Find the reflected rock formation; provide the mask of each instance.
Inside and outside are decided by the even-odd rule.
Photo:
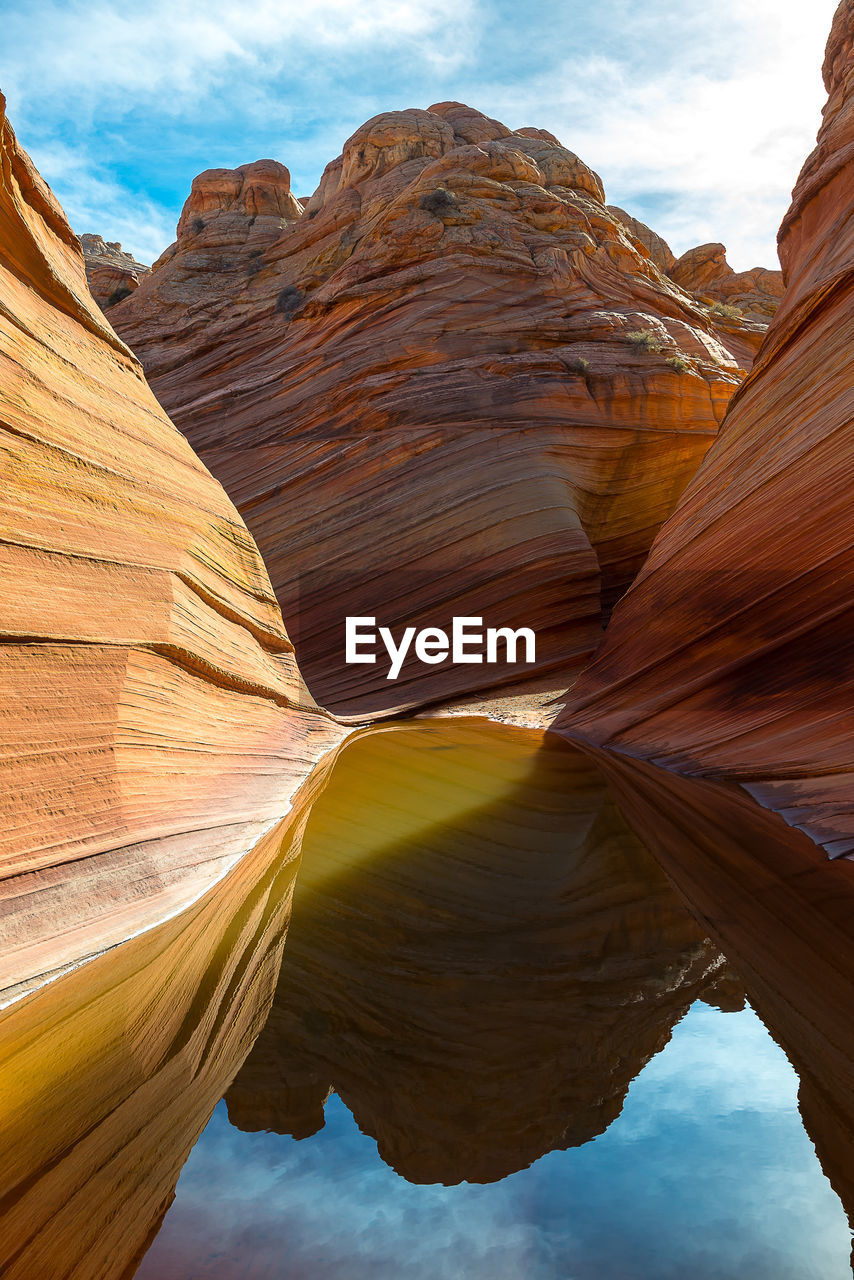
[[[263,1024],[275,988],[307,805],[322,782],[323,766],[302,789],[292,812],[220,883],[184,914],[114,949],[26,997],[0,1014],[0,1272],[5,1280],[123,1280],[132,1276],[171,1202],[176,1181],[187,1155]]]
[[[599,176],[544,129],[510,129],[460,103],[444,102],[428,109],[386,112],[356,130],[304,209],[291,195],[288,170],[273,160],[200,174],[182,213],[177,238],[130,297],[110,310],[110,320],[138,355],[159,399],[237,504],[262,552],[312,693],[335,713],[371,717],[456,698],[470,701],[520,682],[561,692],[599,644],[603,617],[638,572],[656,532],[696,470],[764,333],[766,323],[744,316],[725,320],[661,272],[642,239],[606,206]],[[385,667],[344,664],[344,619],[376,615],[381,626],[449,627],[452,616],[481,616],[487,626],[532,626],[538,635],[536,667],[406,663],[397,682],[387,682]]]
[[[25,984],[117,942],[193,900],[287,812],[289,798],[320,755],[342,735],[306,692],[259,552],[229,499],[158,405],[136,360],[107,323],[88,291],[82,251],[55,199],[16,142],[0,96],[0,436],[3,482],[0,540],[2,752],[0,756],[0,1005]]]
[[[543,733],[458,721],[400,727],[363,736],[343,748],[324,796],[308,823],[294,913],[274,1004],[266,1026],[227,1097],[230,1119],[242,1129],[270,1129],[304,1138],[322,1126],[324,1100],[334,1088],[389,1164],[413,1183],[490,1182],[526,1166],[546,1152],[588,1142],[616,1119],[630,1081],[669,1038],[671,1028],[698,995],[721,976],[723,961],[676,898],[659,869],[619,816],[599,772],[582,754]]]
[[[732,785],[679,777],[643,762],[627,760],[611,753],[597,752],[595,756],[627,821],[636,829],[700,922],[738,970],[751,1001],[792,1062],[800,1077],[799,1103],[805,1126],[814,1143],[823,1167],[854,1225],[854,993],[854,866],[849,858],[829,861],[821,848]]]
[[[787,289],[750,376],[735,396],[717,440],[670,520],[666,523],[634,585],[616,609],[597,659],[573,689],[564,727],[574,735],[681,772],[734,780],[837,856],[854,852],[854,579],[852,479],[854,468],[854,396],[851,372],[854,316],[854,2],[845,0],[836,13],[823,67],[828,97],[816,148],[803,167],[778,238]]]

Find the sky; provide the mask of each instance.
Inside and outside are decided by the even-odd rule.
[[[379,112],[455,99],[469,104],[513,127],[545,127],[603,176],[608,200],[648,222],[680,253],[701,242],[724,241],[733,267],[776,266],[776,233],[800,167],[813,145],[825,96],[819,70],[836,0],[493,0],[146,0],[0,0],[0,84],[16,134],[59,197],[76,232],[98,232],[150,262],[172,241],[180,209],[197,172],[271,156],[289,166],[296,195],[312,193],[326,164],[361,123]]]
[[[850,1237],[842,1206],[826,1180],[798,1114],[796,1074],[753,1010],[724,1014],[698,1003],[675,1030],[672,1039],[631,1084],[622,1113],[605,1133],[581,1148],[548,1154],[529,1168],[492,1185],[411,1186],[380,1161],[374,1140],[359,1132],[350,1113],[335,1096],[326,1105],[326,1128],[302,1143],[270,1133],[243,1133],[231,1127],[221,1103],[183,1168],[173,1205],[136,1277],[141,1280],[342,1280],[520,1280],[685,1280],[843,1280],[850,1279]]]

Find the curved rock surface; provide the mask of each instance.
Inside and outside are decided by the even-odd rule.
[[[643,246],[651,259],[663,274],[668,274],[676,261],[676,258],[668,243],[650,227],[618,206],[608,205],[608,209],[618,220]]]
[[[320,779],[312,777],[295,803],[294,812],[263,839],[232,873],[183,914],[101,956],[0,1013],[0,1271],[6,1280],[105,1280],[133,1276],[173,1199],[175,1184],[184,1161],[265,1020],[276,985],[305,815]]]
[[[566,723],[570,731],[677,770],[733,779],[837,855],[854,851],[854,531],[851,478],[854,467],[854,396],[851,378],[854,307],[854,4],[847,0],[837,10],[823,69],[829,95],[816,148],[802,169],[778,239],[787,289],[753,371],[733,402],[716,444],[657,540],[642,573],[613,616],[601,653],[575,689]]]
[[[667,242],[648,226],[617,206],[608,206],[609,210],[645,249],[658,268],[681,287],[710,308],[710,318],[718,327],[729,331],[730,341],[739,342],[744,318],[767,325],[779,306],[784,290],[781,270],[757,267],[736,273],[726,260],[726,247],[718,242],[694,247],[677,259]]]
[[[137,262],[132,255],[123,251],[120,242],[105,242],[101,236],[93,234],[84,234],[79,238],[83,252],[87,279],[91,293],[102,309],[106,310],[130,294],[138,285],[142,276],[150,272],[150,267]]]
[[[81,248],[52,195],[17,144],[0,99],[0,438],[4,484],[0,537],[2,751],[0,755],[0,906],[3,934],[0,991],[77,960],[151,923],[195,896],[287,811],[289,796],[324,749],[342,735],[307,694],[258,550],[230,501],[156,403],[136,360],[111,329],[88,293]]]
[[[712,313],[719,324],[727,320],[739,321],[738,311],[750,318],[768,323],[777,310],[784,292],[782,271],[757,267],[736,273],[726,260],[726,247],[719,243],[711,243],[690,249],[668,268],[669,276],[683,288],[712,302]]]
[[[765,328],[747,319],[721,328],[704,306],[662,274],[647,249],[606,206],[598,175],[545,130],[509,128],[457,102],[382,114],[360,127],[326,170],[304,213],[285,187],[287,170],[268,161],[197,178],[172,245],[133,295],[111,311],[111,320],[139,355],[158,397],[233,498],[261,549],[313,694],[337,713],[369,717],[511,686],[533,674],[526,666],[429,666],[409,660],[395,683],[382,666],[344,665],[344,617],[374,616],[398,635],[403,625],[449,627],[452,616],[482,616],[485,626],[532,626],[539,635],[534,681],[557,692],[598,645],[603,617],[639,569],[655,533],[699,464]],[[249,176],[263,171],[264,200],[245,198]]]
[[[323,1126],[323,1101],[334,1088],[388,1163],[413,1183],[490,1182],[526,1166],[546,1152],[588,1142],[617,1118],[630,1081],[669,1038],[672,1026],[722,971],[722,959],[675,897],[661,871],[622,821],[595,766],[555,736],[470,721],[444,721],[373,732],[344,747],[307,825],[288,941],[271,1016],[227,1097],[231,1122],[250,1130],[267,1128],[305,1138]]]

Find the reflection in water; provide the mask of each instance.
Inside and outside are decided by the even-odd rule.
[[[596,756],[625,812],[700,920],[737,963],[752,1000],[800,1075],[799,1105],[825,1170],[854,1224],[854,952],[854,862],[847,859],[829,861],[824,852],[777,815],[755,805],[740,789],[694,779],[677,778],[649,765],[596,752]]]
[[[557,1151],[498,1183],[412,1186],[388,1168],[337,1097],[329,1099],[326,1127],[308,1141],[234,1130],[221,1106],[194,1150],[179,1183],[177,1200],[139,1274],[139,1280],[461,1280],[728,1280],[846,1280],[847,1230],[839,1203],[822,1174],[796,1113],[796,1077],[752,1012],[723,1015],[698,1003],[675,1029],[671,1041],[630,1086],[621,1116],[595,1141],[568,1151]]]
[[[221,1095],[245,1056],[265,1018],[275,986],[289,911],[304,811],[296,805],[293,814],[269,834],[221,883],[185,913],[50,984],[0,1014],[0,1273],[4,1280],[116,1280],[133,1274],[171,1201],[178,1172]]]
[[[675,896],[655,863],[622,821],[599,773],[580,753],[556,738],[518,730],[484,731],[483,726],[429,722],[363,737],[342,752],[326,795],[309,820],[289,937],[274,1006],[261,1038],[228,1095],[229,1115],[237,1126],[306,1136],[322,1126],[324,1098],[334,1088],[390,1165],[413,1183],[492,1181],[529,1164],[548,1150],[581,1144],[603,1132],[619,1113],[627,1086],[699,994],[719,977],[722,962]]]
[[[845,1217],[815,1158],[795,1107],[796,1076],[744,998],[716,946],[735,959],[753,1002],[800,1071],[802,1112],[837,1191],[850,1206],[851,1090],[852,875],[835,878],[783,823],[730,791],[662,776],[645,766],[585,755],[551,736],[468,721],[430,721],[376,729],[345,746],[308,820],[290,933],[278,971],[305,808],[191,911],[29,997],[0,1018],[0,1274],[19,1280],[362,1280],[619,1280],[806,1280],[841,1280],[848,1273]],[[174,1204],[148,1253],[190,1147],[234,1074],[226,1106],[218,1107],[185,1167]],[[669,886],[659,861],[702,923],[699,927]]]

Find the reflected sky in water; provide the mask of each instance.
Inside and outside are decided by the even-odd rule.
[[[622,1113],[604,1134],[581,1148],[553,1152],[495,1185],[412,1186],[381,1162],[374,1141],[359,1132],[349,1112],[334,1095],[326,1105],[326,1128],[303,1142],[269,1133],[244,1134],[229,1125],[224,1102],[219,1105],[181,1174],[176,1200],[137,1275],[145,1280],[419,1280],[680,1280],[689,1275],[701,1280],[844,1280],[851,1275],[849,1229],[840,1203],[822,1172],[797,1110],[797,1076],[752,1009],[724,1014],[697,1001],[667,1044],[631,1084]]]

